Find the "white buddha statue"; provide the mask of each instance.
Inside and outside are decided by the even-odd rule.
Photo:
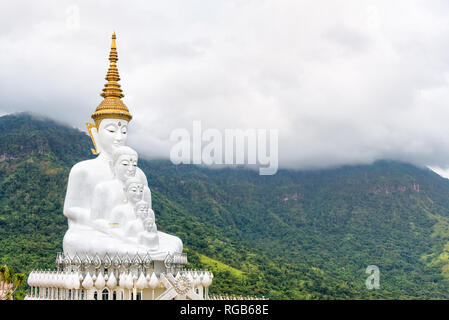
[[[154,212],[145,201],[140,201],[142,202],[137,203],[137,209],[138,215],[141,220],[143,224],[143,230],[138,233],[137,236],[138,243],[142,244],[154,250],[159,250],[159,238],[157,228],[155,221],[155,217]]]
[[[125,237],[128,239],[133,238],[138,243],[146,247],[150,251],[159,250],[159,237],[155,221],[154,211],[150,208],[149,203],[143,200],[136,201],[138,192],[137,192],[132,189],[139,189],[140,182],[136,181],[136,179],[131,179],[127,182],[128,188],[127,188],[129,197],[134,199],[127,204],[116,207],[113,212],[114,221],[118,221],[117,224],[113,224],[113,230],[121,236]]]
[[[99,218],[92,211],[96,186],[104,182],[115,180],[113,166],[114,154],[117,149],[125,145],[127,136],[128,125],[132,117],[128,109],[121,99],[124,96],[118,82],[120,80],[116,63],[118,61],[115,40],[115,34],[113,34],[111,50],[109,58],[110,66],[106,78],[107,82],[101,95],[104,99],[92,115],[95,125],[87,124],[89,132],[95,147],[94,153],[99,155],[94,159],[82,161],[74,165],[70,172],[63,212],[68,219],[68,229],[63,240],[63,251],[73,257],[76,253],[80,256],[88,255],[92,257],[96,254],[103,255],[108,252],[112,255],[116,253],[133,253],[146,254],[147,248],[141,245],[131,243],[122,239],[115,238],[95,227],[94,221]],[[181,253],[183,248],[181,240],[175,236],[163,233],[159,233],[160,252]],[[135,171],[133,176],[140,180],[148,189],[148,183],[145,175],[141,169],[136,167],[131,169]],[[148,190],[145,200],[151,203],[151,194]],[[104,207],[115,206],[105,200]],[[133,167],[133,160],[129,159]],[[137,153],[135,160],[137,164]]]
[[[142,201],[146,203],[149,203],[143,200],[143,195],[144,185],[139,179],[134,177],[127,180],[124,187],[124,192],[126,196],[126,203],[118,205],[111,210],[111,216],[110,220],[113,224],[117,223],[123,228],[131,221],[133,221],[138,218],[138,216],[141,212],[136,210],[138,209],[137,204]],[[130,236],[134,235],[131,231]]]
[[[134,177],[142,185],[142,189],[138,189],[141,193],[141,198],[137,200],[146,199],[144,200],[151,204],[151,192],[146,182],[146,178],[142,180],[142,176],[136,176],[137,169],[138,154],[131,148],[126,146],[122,146],[115,149],[113,155],[113,159],[111,164],[114,177],[115,178],[98,183],[95,187],[93,194],[91,217],[92,221],[98,219],[111,222],[111,215],[114,208],[128,202],[129,199],[127,195],[127,181]]]

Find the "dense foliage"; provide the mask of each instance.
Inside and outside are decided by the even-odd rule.
[[[0,300],[23,300],[25,295],[25,290],[18,290],[24,283],[26,278],[25,274],[21,273],[16,273],[15,270],[5,265],[0,265]]]
[[[184,241],[191,268],[207,268],[214,271],[215,277],[210,292],[216,294],[263,295],[272,299],[408,299],[449,298],[449,182],[429,170],[402,163],[383,161],[369,165],[345,167],[318,171],[301,171],[279,170],[275,176],[259,176],[257,172],[241,168],[213,170],[190,165],[176,166],[165,160],[140,160],[139,165],[147,175],[153,195],[153,203],[159,230],[175,234]],[[92,157],[90,153],[91,142],[86,134],[55,122],[26,114],[0,117],[0,262],[25,273],[37,268],[53,268],[56,252],[60,251],[67,223],[62,211],[69,169],[74,163]],[[380,270],[380,289],[371,291],[365,287],[367,265],[377,265]]]

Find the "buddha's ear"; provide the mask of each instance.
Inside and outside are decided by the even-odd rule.
[[[95,148],[91,148],[92,153],[95,155],[99,154],[101,152],[99,143],[97,143],[98,139],[98,131],[97,127],[93,124],[89,123],[86,123],[86,126],[93,143],[94,147]]]

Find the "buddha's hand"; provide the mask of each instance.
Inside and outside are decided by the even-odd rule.
[[[84,209],[86,208],[76,207],[64,207],[64,211],[63,212],[66,217],[71,220],[79,224],[82,224],[86,225],[90,224],[90,210]]]
[[[109,222],[103,219],[97,219],[93,221],[92,224],[95,229],[101,232],[108,234],[110,233]]]

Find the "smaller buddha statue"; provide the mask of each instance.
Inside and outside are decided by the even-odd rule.
[[[125,190],[128,200],[126,204],[119,205],[112,210],[112,222],[109,223],[110,227],[110,234],[118,238],[127,240],[128,243],[131,240],[146,247],[150,251],[158,250],[159,246],[159,238],[155,221],[154,211],[150,208],[149,203],[143,200],[143,184],[137,178],[131,178],[127,180]]]
[[[153,214],[151,215],[150,213],[149,217],[144,220],[143,219],[144,230],[137,235],[138,243],[150,248],[150,250],[158,250],[159,246],[159,238],[157,230],[157,228],[154,217],[154,213],[153,210],[149,209],[149,212]]]
[[[140,216],[146,212],[139,209],[139,203],[143,202],[148,205],[149,202],[143,201],[143,190],[144,186],[139,179],[135,178],[129,178],[126,183],[124,190],[127,198],[127,202],[123,204],[117,206],[112,210],[111,214],[112,218],[111,222],[115,225],[119,225],[125,235],[128,236],[135,237],[137,233],[143,230],[143,225],[140,221]],[[139,222],[132,228],[129,226],[135,221]]]
[[[137,153],[132,148],[123,146],[116,149],[113,154],[112,169],[114,174],[114,178],[97,184],[94,190],[92,205],[91,219],[100,223],[119,222],[117,221],[112,221],[114,216],[113,211],[116,207],[129,202],[137,197],[136,202],[143,199],[151,204],[151,191],[142,179],[135,177],[136,173],[138,157]],[[127,193],[133,191],[131,199]],[[128,206],[130,211],[133,206]],[[132,183],[133,188],[129,189]],[[133,178],[135,180],[129,180]]]
[[[155,221],[154,211],[150,208],[148,203],[144,201],[141,201],[136,204],[135,210],[137,219],[132,223],[132,227],[126,230],[128,234],[137,234],[137,241],[138,243],[147,247],[152,251],[158,250],[159,246],[159,238]]]

